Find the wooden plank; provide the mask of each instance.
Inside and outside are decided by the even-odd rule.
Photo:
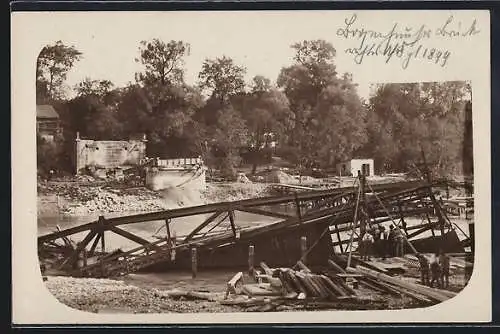
[[[446,294],[441,291],[437,291],[422,285],[410,283],[396,278],[391,277],[387,275],[365,268],[361,266],[357,266],[356,269],[350,268],[352,270],[360,272],[375,279],[380,280],[384,282],[410,290],[411,292],[415,292],[424,296],[440,302],[442,302],[451,298],[446,292]]]
[[[324,281],[325,285],[329,287],[330,289],[331,290],[335,292],[337,296],[347,296],[346,292],[341,288],[336,285],[330,278],[324,275],[320,275],[320,278]]]

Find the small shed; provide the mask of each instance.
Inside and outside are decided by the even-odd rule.
[[[59,115],[51,105],[36,105],[36,117],[37,133],[48,140],[53,139],[54,136],[60,133],[60,124]]]
[[[362,173],[366,176],[371,176],[375,175],[374,164],[374,159],[352,159],[347,161],[337,164],[337,174],[341,176],[357,176],[358,172]]]

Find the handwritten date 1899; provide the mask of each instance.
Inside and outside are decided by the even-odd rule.
[[[441,49],[424,47],[423,44],[416,45],[405,42],[396,42],[392,44],[390,40],[373,43],[366,43],[362,42],[357,48],[347,48],[345,52],[354,56],[354,60],[357,64],[361,64],[363,61],[365,56],[381,56],[385,58],[385,62],[388,63],[394,58],[398,58],[402,60],[402,65],[403,69],[406,69],[412,59],[421,59],[430,61],[443,67],[445,66],[451,54],[451,52],[445,49]]]
[[[423,24],[416,28],[402,25],[398,23],[394,23],[391,29],[385,32],[376,31],[368,29],[357,23],[357,15],[355,14],[344,20],[345,25],[337,30],[337,36],[349,40],[356,41],[357,45],[354,47],[346,48],[345,53],[352,55],[355,63],[361,64],[366,57],[375,56],[383,57],[387,63],[394,59],[400,59],[403,69],[407,68],[413,59],[418,59],[432,62],[442,67],[445,67],[452,53],[447,49],[442,49],[428,46],[429,40],[436,36],[447,38],[465,38],[480,33],[476,26],[476,19],[467,29],[462,30],[461,22],[458,22],[457,28],[451,27],[454,22],[453,17],[448,18],[443,24],[436,29],[433,29]]]

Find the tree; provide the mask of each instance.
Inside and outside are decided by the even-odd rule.
[[[193,114],[203,106],[204,102],[201,95],[197,89],[186,85],[180,86],[149,87],[142,87],[138,85],[131,85],[125,91],[118,107],[118,118],[124,127],[124,133],[130,135],[142,133],[147,134],[149,141],[148,154],[152,156],[175,157],[198,154],[201,148],[198,138],[199,134],[194,132],[199,130],[198,126],[194,125]]]
[[[68,109],[71,110],[70,116],[71,127],[68,127],[64,130],[73,134],[78,132],[84,137],[91,138],[97,140],[119,140],[123,139],[123,126],[117,118],[117,114],[113,107],[104,103],[103,99],[95,95],[82,95],[75,98],[68,103]]]
[[[212,98],[220,101],[224,103],[228,101],[230,97],[238,94],[244,91],[245,85],[244,76],[246,72],[245,68],[234,63],[233,59],[232,59],[225,56],[214,59],[216,60],[206,59],[203,64],[201,72],[199,73],[200,85],[201,89],[210,93]]]
[[[171,41],[166,43],[156,38],[150,41],[141,41],[139,49],[140,57],[135,60],[145,66],[145,71],[137,74],[137,80],[146,85],[162,85],[183,83],[184,79],[183,77],[184,73],[182,67],[184,63],[183,57],[189,55],[190,51],[190,45],[182,41]]]
[[[82,53],[72,46],[67,46],[62,43],[62,41],[58,41],[54,44],[43,47],[37,59],[36,70],[36,79],[37,99],[39,103],[43,103],[64,97],[63,84],[66,79],[68,71],[74,66],[75,62],[79,61],[82,57]]]
[[[290,108],[294,114],[294,125],[289,136],[290,140],[288,146],[296,148],[296,161],[300,166],[328,165],[336,160],[344,159],[350,156],[361,147],[365,140],[364,129],[364,107],[357,93],[356,88],[350,75],[344,75],[338,78],[334,60],[336,52],[331,44],[322,40],[312,40],[294,44],[292,47],[295,51],[294,64],[281,70],[277,82],[279,87],[283,89],[290,103]]]
[[[75,89],[78,96],[84,96],[95,95],[99,97],[104,97],[109,94],[113,87],[114,86],[112,82],[108,80],[93,80],[87,77],[76,85],[75,84]]]
[[[289,103],[287,98],[283,93],[276,89],[271,87],[270,80],[262,76],[257,76],[253,78],[252,90],[250,93],[234,97],[232,103],[237,109],[241,110],[242,118],[245,120],[248,131],[247,145],[249,149],[248,156],[253,165],[252,170],[252,174],[256,172],[257,166],[262,163],[271,153],[272,145],[279,141],[283,141],[292,125],[293,115],[289,108]]]
[[[368,131],[370,140],[364,150],[372,152],[378,161],[378,166],[384,166],[387,171],[408,171],[421,161],[421,149],[425,151],[426,159],[435,174],[442,176],[460,172],[464,161],[464,134],[466,127],[466,116],[465,112],[467,95],[467,85],[463,82],[452,82],[434,83],[390,84],[379,85],[374,94],[370,99]]]

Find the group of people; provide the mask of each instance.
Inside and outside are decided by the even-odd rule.
[[[417,258],[419,259],[421,278],[421,283],[427,286],[434,287],[436,284],[438,288],[449,288],[450,264],[449,256],[440,250],[438,253],[432,255],[430,261],[422,254],[417,254]]]
[[[370,260],[372,256],[384,259],[387,257],[395,256],[399,257],[404,255],[404,237],[400,229],[393,227],[395,226],[391,224],[388,232],[383,225],[372,226],[372,228],[367,230],[361,237],[358,248],[362,260]]]

